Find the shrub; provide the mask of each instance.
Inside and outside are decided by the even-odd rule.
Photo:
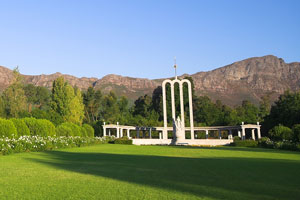
[[[30,135],[30,131],[23,119],[11,118],[10,121],[12,121],[17,130],[17,136],[20,136],[18,137],[25,135]]]
[[[287,140],[291,140],[293,136],[293,133],[291,129],[287,127],[282,125],[280,125],[273,127],[269,132],[269,134],[272,138],[274,141]]]
[[[233,139],[233,141],[240,141],[242,139],[238,136],[234,136]]]
[[[56,128],[56,136],[68,136],[66,137],[72,136],[72,129],[70,127],[63,124],[62,124],[57,127]]]
[[[94,128],[88,124],[83,124],[83,126],[85,129],[87,133],[87,137],[94,137]]]
[[[55,127],[49,120],[43,119],[28,118],[24,118],[24,121],[29,129],[31,135],[48,136],[54,136],[56,132],[55,131]]]
[[[3,119],[0,118],[0,136],[8,137],[10,138],[16,136],[17,136],[17,131],[16,127],[15,127],[13,122],[9,120]]]
[[[72,133],[71,132],[71,136],[81,136],[82,134],[81,127],[73,123],[69,122],[65,122],[65,123],[60,124],[64,126],[65,126],[71,129]]]
[[[300,124],[296,124],[293,126],[293,130],[292,128],[294,135],[294,139],[297,143],[298,142],[300,141]]]
[[[258,140],[258,145],[261,147],[269,148],[273,148],[274,144],[268,137],[263,137]]]
[[[123,138],[118,138],[114,140],[114,144],[126,144],[131,145],[133,141],[127,137],[121,137]]]
[[[234,141],[233,146],[246,147],[256,147],[258,146],[258,142],[254,140],[241,140],[237,141]]]
[[[83,137],[87,137],[87,132],[85,128],[81,126],[80,129],[82,138]]]

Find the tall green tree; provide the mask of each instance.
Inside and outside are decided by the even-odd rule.
[[[266,132],[275,126],[281,124],[290,128],[292,128],[294,124],[299,124],[300,122],[300,92],[294,92],[286,91],[284,94],[280,95],[279,99],[272,105],[271,109],[270,114],[266,116],[264,120],[265,122],[263,123],[265,132]]]
[[[58,77],[53,83],[53,85],[51,99],[50,106],[51,104],[51,110],[56,113],[60,115],[64,121],[69,122],[80,124],[82,123],[84,111],[84,106],[82,101],[82,97],[80,92],[77,88],[75,92],[74,93],[74,88],[66,82],[65,82],[63,77]]]
[[[66,116],[65,121],[66,121],[81,125],[84,117],[84,106],[83,101],[80,90],[77,87],[74,91],[74,95],[71,101],[69,107],[70,105],[70,111],[68,115]]]
[[[39,86],[35,86],[32,84],[26,84],[24,88],[25,94],[27,98],[28,106],[28,111],[31,112],[33,108],[35,108],[46,109],[49,105],[50,101],[50,97],[51,93],[50,92],[47,88]]]
[[[8,117],[19,117],[20,113],[24,112],[26,110],[27,106],[27,98],[26,98],[22,83],[22,78],[19,72],[18,68],[15,68],[13,72],[14,78],[12,83],[3,93],[3,98],[5,110]]]
[[[103,96],[100,90],[96,90],[96,92],[93,87],[89,87],[87,91],[85,92],[83,92],[83,101],[85,108],[85,121],[89,123],[95,122],[99,120],[100,118],[100,114],[102,107]]]

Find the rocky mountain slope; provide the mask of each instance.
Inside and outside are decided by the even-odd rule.
[[[257,104],[262,96],[268,94],[274,99],[288,89],[294,91],[300,89],[300,62],[289,63],[285,63],[283,59],[269,55],[261,57],[255,57],[233,63],[229,65],[210,71],[197,73],[189,76],[193,78],[197,95],[207,95],[214,100],[220,99],[224,103],[232,106],[239,104],[245,99]],[[125,77],[117,75],[108,75],[100,79],[94,78],[79,78],[69,75],[57,73],[49,75],[41,75],[35,76],[23,75],[25,83],[31,83],[35,85],[43,86],[51,88],[53,80],[60,76],[64,76],[67,81],[72,85],[84,90],[91,86],[101,90],[105,93],[113,90],[119,95],[124,95],[133,100],[144,94],[151,94],[156,87],[161,85],[162,79],[153,80],[137,78]],[[13,76],[12,71],[4,67],[0,67],[0,90],[4,90],[11,82]]]

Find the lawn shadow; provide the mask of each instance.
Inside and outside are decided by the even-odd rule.
[[[170,147],[177,148],[194,149],[206,149],[221,150],[238,151],[255,152],[273,153],[290,154],[299,154],[300,157],[300,152],[296,151],[283,150],[279,149],[264,148],[256,147],[243,147],[225,146],[210,147],[192,146],[172,146]]]
[[[250,158],[196,158],[169,157],[159,156],[132,155],[120,154],[96,153],[85,153],[58,151],[49,151],[44,158],[38,159],[31,158],[30,160],[57,168],[74,172],[110,178],[118,180],[160,188],[172,191],[176,191],[193,194],[199,197],[209,197],[219,199],[298,199],[300,195],[300,177],[299,173],[300,163],[296,161]]]

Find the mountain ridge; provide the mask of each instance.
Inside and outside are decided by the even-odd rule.
[[[189,76],[193,78],[195,86],[196,95],[206,95],[215,100],[219,99],[226,104],[232,106],[239,104],[245,99],[257,104],[262,96],[269,94],[272,100],[276,99],[282,93],[287,90],[297,91],[300,87],[300,62],[285,63],[283,59],[272,55],[265,55],[267,56],[249,58],[205,72],[201,71],[190,75],[185,74],[178,77]],[[29,83],[40,86],[51,88],[53,80],[62,75],[72,86],[76,86],[82,90],[88,89],[89,85],[106,93],[112,90],[118,95],[122,95],[127,96],[130,100],[134,100],[142,95],[151,94],[154,89],[159,86],[164,78],[158,79],[137,78],[113,74],[109,74],[99,79],[94,77],[89,78],[85,77],[80,78],[70,75],[57,72],[56,73],[47,75],[43,74],[39,75],[23,75],[25,83]],[[12,70],[4,67],[0,66],[0,90],[4,90],[11,82],[13,78]]]

